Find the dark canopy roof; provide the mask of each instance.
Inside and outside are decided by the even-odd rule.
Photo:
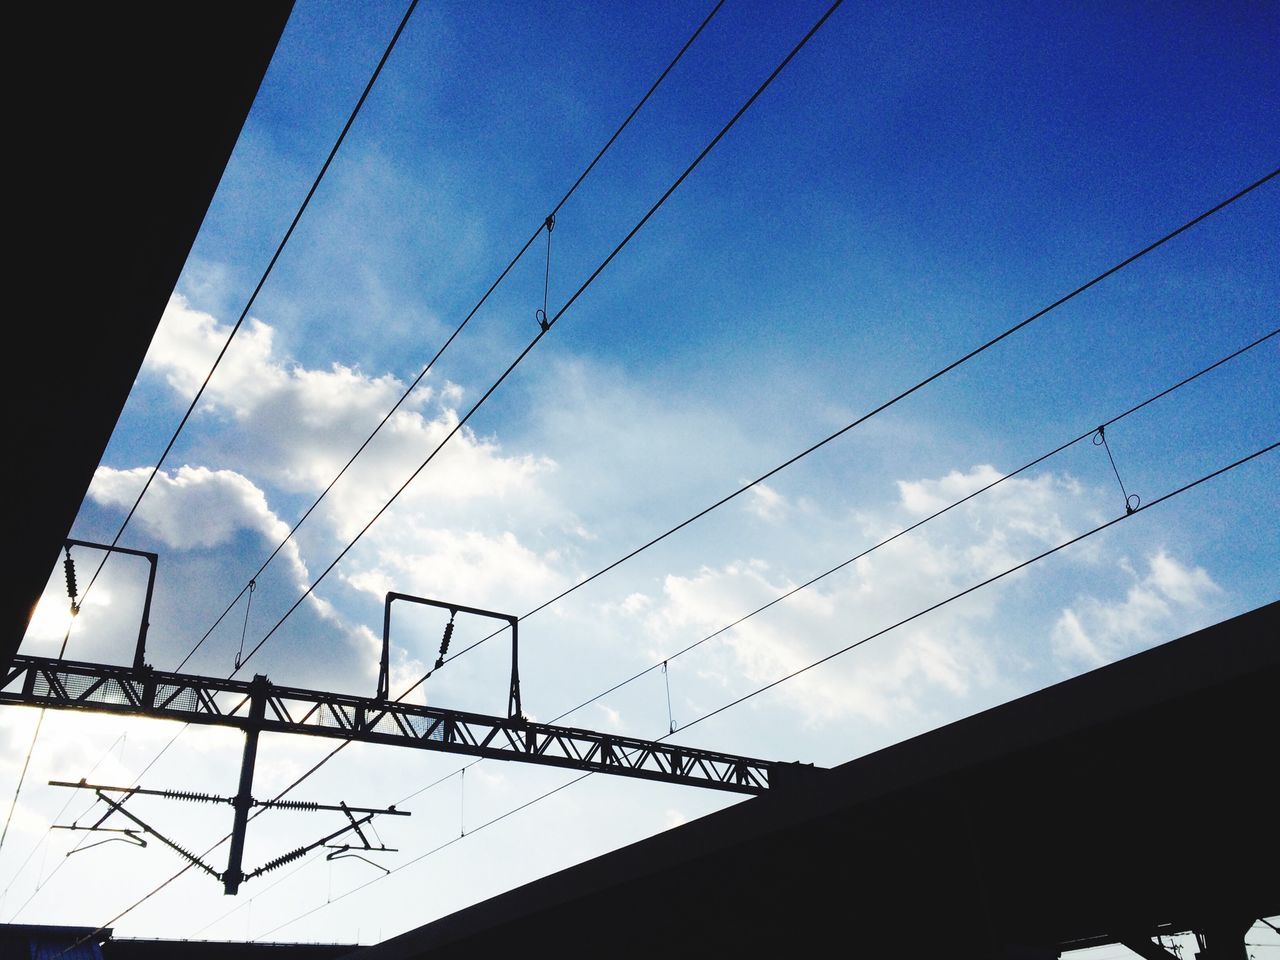
[[[1061,944],[1169,929],[1212,929],[1280,912],[1280,892],[1268,840],[1276,827],[1275,796],[1263,786],[1274,773],[1280,676],[1280,603],[1249,613],[814,776],[813,782],[751,800],[532,883],[352,955],[363,960],[496,956],[519,952],[563,956],[716,956],[817,954],[831,938],[876,955],[1009,956],[1029,947],[1054,955]]]

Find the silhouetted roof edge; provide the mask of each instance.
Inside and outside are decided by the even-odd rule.
[[[1071,734],[1144,713],[1177,700],[1264,671],[1280,668],[1280,603],[1276,602],[817,774],[810,783],[752,799],[566,869],[348,955],[353,960],[391,960],[420,956],[428,951],[638,879],[658,876],[696,859],[816,819],[1049,744]]]

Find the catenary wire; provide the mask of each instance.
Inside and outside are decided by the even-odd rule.
[[[551,721],[556,722],[630,683],[719,636],[924,525],[1091,437],[1098,430],[1095,426],[945,506],[778,596],[717,630],[671,654],[585,701]],[[1198,371],[1103,422],[1101,426],[1108,427],[1126,418],[1280,334],[1280,328],[1276,328]]]
[[[240,663],[243,667],[347,553],[444,446],[502,383],[580,296],[603,271],[729,131],[841,5],[844,0],[835,0],[698,155],[600,264],[512,362],[504,372],[387,502],[367,523],[271,629],[250,651]],[[185,872],[186,867],[102,926],[113,924]]]
[[[258,891],[228,911],[196,930],[191,937],[195,937],[225,920],[237,912],[251,905],[254,899],[265,894],[307,867],[320,861],[313,855],[307,857],[299,866],[281,876],[269,885]]]
[[[13,815],[19,799],[28,769],[40,732],[45,714],[45,710],[41,709],[38,715],[31,742],[27,751],[4,825],[3,830],[0,834],[0,850],[2,850],[9,831]]]
[[[524,621],[721,507],[943,376],[1153,251],[1276,177],[1280,172],[1277,168],[1128,257],[974,349],[754,479],[588,576],[519,617],[519,621]],[[450,662],[505,631],[504,626],[460,650],[445,662]],[[423,683],[434,671],[430,671],[417,682]]]
[[[198,404],[205,390],[265,284],[322,181],[384,67],[417,5],[419,0],[410,0],[408,7],[335,142],[288,227],[204,379],[112,540],[110,547],[116,546]],[[100,561],[84,592],[85,598],[111,555],[108,550]]]
[[[1181,494],[1253,460],[1273,451],[1280,446],[1279,440],[1252,453],[1163,495],[1149,503],[1141,505],[1045,551],[1002,572],[977,583],[890,626],[871,634],[703,715],[685,725],[685,729],[719,714],[889,632],[907,624],[944,606],[1107,529],[1128,518]]]
[[[1204,475],[1128,512],[1116,517],[952,595],[899,621],[708,712],[685,724],[682,731],[711,718],[854,649],[1008,576],[1056,553],[1235,469],[1280,447],[1277,441],[1210,473]],[[374,878],[265,932],[262,936],[268,936],[445,849],[464,837],[454,838],[396,867],[388,873]],[[466,836],[471,836],[593,775],[587,772],[472,829]],[[656,738],[657,743],[670,738],[671,733]]]
[[[1214,206],[1203,212],[1117,264],[1078,287],[1066,295],[1011,327],[995,337],[908,389],[876,408],[802,451],[791,458],[735,491],[673,527],[605,567],[552,598],[536,607],[520,618],[522,620],[532,616],[590,582],[606,573],[645,550],[653,546],[714,510],[796,462],[800,459],[815,451],[890,406],[920,389],[929,383],[988,349],[1018,330],[1026,326],[1082,293],[1093,286],[1131,264],[1147,254],[1152,252],[1177,236],[1221,210],[1274,178],[1280,172],[1277,168]],[[592,275],[569,302],[565,304],[557,314],[555,320],[558,320],[567,308],[621,248],[634,234],[679,184],[691,170],[692,165],[667,192],[650,211],[646,216],[610,256]],[[446,663],[463,655],[480,644],[500,634],[501,629],[464,648],[452,657]],[[717,135],[717,140],[713,140],[694,163],[694,167],[726,131],[728,126]],[[516,361],[517,364],[546,331],[542,330],[534,339]],[[401,699],[423,682],[428,677],[424,676],[401,695]],[[269,633],[251,650],[250,657],[257,651],[271,634]],[[731,126],[750,103],[750,100],[730,122]],[[290,609],[289,614],[305,599],[305,595]],[[786,61],[784,61],[769,79],[766,84],[777,74]],[[823,21],[819,21],[819,23],[801,43],[802,45]],[[325,572],[326,574],[338,563],[336,559]],[[335,754],[344,747],[345,743],[335,749],[331,755]],[[834,10],[834,6],[825,13],[823,20]],[[484,396],[487,397],[496,388],[497,384]],[[788,60],[799,49],[798,47],[788,56]],[[478,403],[467,416],[469,417],[479,405]],[[415,473],[405,485],[407,486],[417,474]],[[507,373],[514,369],[515,363],[508,369]],[[763,87],[752,97],[758,96]],[[365,529],[372,525],[372,519]],[[277,623],[272,632],[281,624]],[[382,511],[374,517],[375,521]],[[315,583],[313,583],[310,589],[314,589]],[[530,242],[537,236],[536,232]],[[345,554],[340,554],[338,560]],[[244,659],[247,663],[248,656]],[[326,761],[320,761],[322,765]],[[404,486],[399,489],[403,490]],[[484,398],[479,402],[483,402]]]
[[[989,348],[1018,330],[1043,316],[1151,252],[1155,250],[1182,233],[1233,203],[1274,178],[1280,171],[1276,169],[1178,227],[1157,240],[1088,281],[1053,303],[1030,316],[917,384],[803,451],[744,486],[634,550],[525,614],[520,620],[530,617],[626,561],[692,523],[789,466],[875,415],[975,356]],[[642,220],[588,280],[588,284],[612,258],[675,188],[681,181],[677,181]],[[500,634],[501,629],[462,649],[447,661],[448,662],[466,653],[480,644]],[[307,593],[295,603],[280,621],[272,629],[272,633],[297,608],[319,581],[319,579],[308,588]],[[547,330],[542,330],[509,369],[503,375],[503,379],[535,344]],[[557,321],[569,305],[585,288],[585,283],[555,316]],[[405,696],[427,679],[429,672],[401,695]],[[270,631],[253,649],[250,654],[255,653],[270,636]],[[345,549],[320,578],[325,576],[345,554]],[[695,166],[716,141],[713,140],[694,163]],[[751,102],[749,100],[730,123],[731,126]],[[416,477],[416,473],[397,491],[396,496]],[[498,384],[495,384],[480,402],[482,403]],[[363,529],[367,530],[382,512],[382,511]],[[785,60],[769,79],[772,79],[786,62]],[[824,14],[824,19],[834,10],[834,6]],[[716,137],[717,141],[726,132],[727,127]],[[681,180],[690,172],[692,166],[682,175]],[[467,415],[469,417],[479,405],[478,403]],[[763,87],[754,94],[758,96]],[[426,466],[424,462],[418,472]],[[797,51],[793,50],[788,59]],[[821,25],[821,20],[815,28]],[[450,438],[446,437],[444,443]]]
[[[125,916],[160,892],[193,868],[194,864],[189,861],[173,875],[99,927],[91,931],[57,956],[63,956],[110,927]],[[275,795],[270,801],[248,815],[250,822],[271,809],[270,805],[282,799],[294,788],[314,772],[347,742],[344,742],[300,777]],[[231,838],[232,834],[228,833],[204,850],[198,859],[203,859]]]
[[[1065,300],[1070,298],[1070,297],[1075,295],[1080,292],[1082,292],[1083,289],[1087,289],[1088,286],[1092,286],[1094,283],[1098,282],[1102,279],[1114,272],[1121,267],[1126,265],[1133,260],[1149,251],[1164,242],[1181,232],[1200,220],[1205,219],[1203,218],[1215,212],[1223,206],[1224,206],[1228,203],[1231,202],[1250,190],[1255,188],[1255,187],[1260,185],[1275,176],[1275,172],[1274,172],[1266,177],[1262,179],[1264,180],[1259,181],[1236,196],[1225,202],[1212,210],[1209,211],[1192,221],[1180,228],[1172,234],[1164,238],[1160,241],[1159,241],[1146,250],[1142,251],[1138,254],[1136,255],[1128,261],[1126,261],[1109,271],[1105,274],[1101,275],[1097,278],[1096,278],[1084,287],[1079,289],[1072,294],[1068,295],[1069,296],[1062,301],[1059,302],[1065,302]],[[981,352],[981,350],[983,350],[992,345],[1000,339],[1002,339],[1012,333],[1016,329],[1019,327],[1023,326],[1030,322],[1038,317],[1034,316],[1031,318],[1029,318],[1021,324],[1014,328],[1008,331],[1007,331],[998,338],[997,337],[997,341],[992,341],[980,348],[972,354],[963,358],[959,361],[957,361],[951,368],[947,368],[949,369],[953,368],[971,357],[971,356],[976,355],[977,352]],[[582,291],[582,289],[585,289],[585,284],[584,287],[580,289],[569,302],[570,303],[572,303],[574,298],[575,299]],[[593,274],[593,277],[598,274],[600,270],[602,270],[605,265],[607,265],[608,260],[606,260],[605,264],[602,264],[600,268],[597,269],[596,274]],[[940,376],[942,372],[947,372],[944,370],[930,378],[930,380],[934,379],[938,376]],[[914,388],[913,387],[911,391],[908,392],[914,392],[915,389],[919,389],[919,387],[924,385],[924,383],[921,383],[921,384]],[[564,310],[570,304],[566,304],[565,308],[564,308],[559,312],[562,314]],[[531,344],[529,349],[527,347],[525,353],[527,353],[530,348],[531,348],[532,344]],[[611,254],[609,259],[611,260],[613,255],[614,254]],[[535,338],[534,343],[536,343],[537,339],[538,338]],[[560,314],[558,314],[557,316],[557,320],[558,318]],[[761,480],[765,479],[762,476]],[[628,239],[631,238],[629,234]],[[834,439],[834,436],[831,438],[829,439]],[[617,251],[618,250],[615,250],[615,255]],[[760,482],[758,479],[757,483]],[[1046,311],[1043,312],[1047,312],[1047,309]],[[626,242],[625,240],[624,243]],[[523,358],[523,353],[522,356]],[[504,376],[505,378],[505,373]],[[893,402],[895,401],[890,401]]]
[[[81,850],[91,838],[87,835],[78,840],[74,847],[58,862],[49,874],[10,918],[10,922],[15,920],[68,862],[71,855]],[[162,749],[146,765],[134,779],[138,782],[173,745],[190,724],[185,722]],[[74,799],[74,795],[68,799],[54,820],[58,819]],[[83,818],[98,802],[94,800],[76,820]],[[120,803],[121,807],[128,797],[124,797]]]
[[[175,668],[180,671],[255,582],[385,425],[417,386],[522,257],[546,226],[542,224],[529,238],[462,321],[383,418],[289,531],[236,596]],[[546,221],[551,222],[673,69],[722,7],[725,0],[718,0],[713,7],[618,127],[556,204]],[[239,659],[232,675],[240,669],[264,642],[265,638],[245,658]]]
[[[863,557],[988,491],[1006,480],[1011,479],[1090,437],[1098,428],[1094,427],[933,513],[783,594],[701,639],[687,646],[587,700],[555,716],[548,722],[555,723],[650,672],[663,664],[688,652],[805,589]],[[1280,328],[1276,328],[1200,369],[1104,421],[1102,426],[1111,426],[1193,382],[1280,334]],[[483,761],[476,759],[397,800],[398,806],[440,785]],[[344,741],[285,790],[295,787],[352,741]]]
[[[668,656],[666,660],[675,659],[863,557],[989,490],[993,487],[1026,471],[1093,434],[1098,428],[1094,427],[960,499],[798,586],[709,635]],[[1276,328],[1211,363],[1105,421],[1102,425],[1109,426],[1122,420],[1151,404],[1167,396],[1280,334],[1280,328]],[[550,721],[554,723],[647,674],[660,665],[659,661],[576,706],[559,714]],[[403,803],[440,784],[482,761],[475,760],[402,798],[398,803]],[[343,741],[294,782],[285,792],[297,786],[353,741]],[[417,687],[416,683],[396,698],[399,702]]]
[[[1152,251],[1203,220],[1234,202],[1258,187],[1264,184],[1275,177],[1280,170],[1273,170],[1272,172],[1261,178],[1220,203],[1209,209],[1153,243],[1144,248],[1140,251],[1084,284],[1077,288],[1071,293],[1023,321],[1014,327],[1006,331],[997,337],[958,360],[954,362],[942,371],[940,371],[921,383],[905,392],[895,399],[890,401],[871,413],[866,415],[858,420],[843,428],[839,431],[809,448],[763,476],[747,486],[725,498],[698,514],[669,531],[653,541],[649,545],[655,543],[681,528],[687,525],[706,513],[736,496],[750,487],[758,483],[794,462],[802,456],[817,449],[826,443],[855,426],[869,417],[879,410],[884,408],[899,399],[918,389],[928,382],[941,376],[946,370],[953,369],[961,363],[991,346],[995,343],[1011,334],[1011,333],[1037,319],[1041,316],[1092,286],[1148,253]],[[137,906],[144,902],[178,876],[187,869],[185,869],[145,896],[144,898],[128,908],[121,914],[109,921],[108,925],[114,922]],[[647,546],[640,548],[621,560],[617,561],[609,567],[600,571],[578,585],[581,586],[610,569],[639,552],[642,548],[646,550]],[[325,763],[330,758],[346,746],[347,741],[337,747],[328,755],[319,762],[313,769],[317,769]],[[535,613],[544,608],[559,598],[557,596],[524,616],[530,616]],[[1167,496],[1147,504],[1143,505],[1136,513],[1151,507],[1167,498]],[[402,694],[398,699],[403,699],[411,690],[423,681],[420,680]],[[475,646],[473,643],[472,647],[464,648],[464,650],[455,655],[455,658]],[[561,595],[566,595],[577,587],[575,586]],[[309,773],[295,782],[295,785],[307,776]],[[698,721],[694,721],[689,724],[685,724],[686,728]],[[556,320],[563,312],[564,308],[558,313]],[[535,344],[541,335],[533,340]],[[259,646],[266,641],[264,637],[264,641],[260,641]],[[526,353],[531,348],[526,348]],[[483,639],[489,639],[488,637]]]
[[[549,723],[556,723],[694,649],[819,582],[829,576],[983,494],[1004,482],[1018,476],[1093,435],[1099,429],[1095,426],[947,505],[789,590],[702,638],[670,654],[551,719]],[[1280,334],[1280,328],[1276,328],[1218,359],[1105,421],[1100,426],[1108,427],[1119,422],[1261,345]],[[483,762],[478,759],[410,794],[397,803],[403,803],[438,785],[462,770]],[[415,688],[416,684],[400,696],[400,700]]]
[[[52,833],[52,825],[46,830],[43,838],[35,844],[27,856],[19,866],[4,889],[0,893],[0,902],[2,902],[16,881],[41,845]],[[86,775],[91,778],[95,772],[120,743],[127,738],[127,733],[122,733],[116,739],[102,754],[98,760]],[[63,816],[75,797],[71,794],[51,820],[55,822]]]
[[[568,299],[543,326],[503,372],[386,502],[346,545],[337,556],[306,589],[242,661],[242,666],[258,651],[328,575],[445,446],[464,426],[612,261],[672,195],[764,92],[840,6],[844,0],[835,0],[721,129]]]
[[[892,625],[882,629],[684,724],[683,731],[713,717],[864,644],[1060,551],[1231,471],[1280,447],[1277,441],[1142,505],[1131,512],[1122,514],[1008,569],[967,588]],[[342,895],[267,932],[272,933],[318,910],[419,861],[459,840],[460,836]],[[591,775],[587,773],[472,829],[469,836],[572,785]],[[190,869],[189,863],[167,880],[97,929],[105,929],[148,900]],[[208,848],[206,855],[226,840],[229,835]],[[671,734],[657,738],[658,743],[669,738]],[[276,800],[282,797],[292,786],[277,795]],[[330,755],[342,748],[342,743]],[[313,770],[323,764],[323,759]]]
[[[548,217],[528,239],[434,355],[319,495],[304,512],[245,585],[177,666],[178,672],[208,638],[244,595],[250,584],[263,574],[278,554],[294,536],[299,529],[432,369],[440,358],[520,260],[540,234],[546,229],[549,243],[550,231],[547,226],[616,141],[721,8],[725,0],[718,0],[714,6],[611,136],[556,204]],[[549,285],[549,260],[546,281]]]

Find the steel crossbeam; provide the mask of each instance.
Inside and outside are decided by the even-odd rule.
[[[794,766],[676,745],[530,721],[520,717],[497,717],[435,707],[275,685],[263,678],[247,681],[18,655],[4,675],[0,702],[58,709],[78,709],[235,727],[242,729],[326,737],[533,763],[750,794],[766,793],[780,768]],[[265,696],[265,708],[257,716],[252,708],[255,689]]]

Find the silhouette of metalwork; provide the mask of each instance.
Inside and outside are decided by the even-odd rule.
[[[63,829],[122,834],[70,852],[75,852],[115,840],[127,840],[143,847],[148,844],[138,834],[145,833],[156,838],[190,863],[224,884],[224,893],[236,895],[240,884],[292,862],[348,833],[355,833],[362,845],[358,847],[347,845],[331,849],[376,852],[394,852],[394,848],[372,845],[361,828],[380,815],[410,816],[410,812],[397,810],[394,805],[386,808],[353,807],[346,804],[330,805],[304,801],[260,801],[244,795],[229,797],[191,791],[145,789],[139,786],[123,787],[88,783],[83,779],[77,782],[49,781],[51,786],[91,790],[108,809],[95,823],[84,827],[74,824],[57,827]],[[297,847],[247,873],[242,868],[244,826],[239,827],[240,844],[233,843],[226,870],[219,872],[201,857],[177,843],[124,807],[124,802],[136,795],[156,796],[171,800],[232,805],[239,819],[240,812],[253,807],[283,809],[305,812],[338,811],[346,816],[348,824],[308,844]],[[117,814],[133,822],[134,828],[111,828],[102,825],[112,816]],[[111,793],[124,794],[121,800],[112,799]]]
[[[765,793],[793,765],[576,728],[534,722],[518,716],[499,717],[431,706],[277,685],[260,674],[250,681],[210,677],[22,655],[15,657],[0,686],[0,703],[59,709],[78,709],[241,728],[250,736],[265,731],[360,741],[531,763],[751,794]]]
[[[148,617],[156,564],[154,554],[139,554],[151,560],[145,603],[132,667],[21,655],[15,657],[0,682],[0,704],[93,711],[239,728],[246,734],[236,796],[51,780],[52,785],[93,790],[109,810],[94,825],[63,827],[116,834],[110,838],[144,844],[139,834],[148,833],[224,884],[225,893],[236,894],[240,884],[354,831],[362,844],[329,846],[331,859],[390,849],[372,845],[360,828],[378,815],[406,815],[393,807],[382,809],[329,806],[299,801],[258,801],[251,796],[259,736],[265,731],[378,743],[633,777],[754,795],[787,780],[808,779],[813,766],[772,762],[671,744],[531,721],[521,711],[517,616],[389,591],[386,597],[377,693],[374,698],[276,685],[260,673],[250,681],[159,671],[145,663]],[[456,616],[461,613],[506,621],[512,632],[512,658],[507,717],[498,717],[388,699],[391,607],[397,599],[450,611],[436,668],[444,664]],[[218,871],[123,807],[135,795],[154,795],[173,800],[230,804],[234,810],[227,869]],[[343,828],[246,873],[241,864],[250,809],[266,806],[299,810],[342,810],[350,822]],[[105,828],[106,819],[117,814],[132,822],[133,828]],[[68,545],[121,550],[81,541],[68,541]],[[69,593],[76,594],[68,572]]]

